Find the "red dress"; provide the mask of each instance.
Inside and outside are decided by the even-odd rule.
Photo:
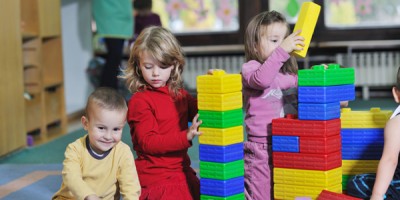
[[[192,143],[187,140],[188,121],[189,123],[197,113],[197,100],[186,91],[182,89],[180,97],[173,99],[168,90],[168,86],[165,87],[149,89],[135,93],[129,102],[128,121],[132,138],[133,147],[138,156],[135,162],[142,190],[142,194],[140,199],[152,200],[153,199],[199,199],[199,181],[194,171],[190,166],[190,159],[187,152]]]

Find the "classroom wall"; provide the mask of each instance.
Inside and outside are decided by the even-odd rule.
[[[87,80],[85,71],[89,61],[92,57],[92,35],[90,26],[91,16],[91,8],[90,0],[62,0],[61,5],[62,28],[63,54],[64,76],[65,87],[66,109],[68,115],[81,110],[85,107],[86,100],[89,94],[93,89]]]

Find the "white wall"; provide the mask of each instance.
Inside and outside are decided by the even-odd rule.
[[[85,71],[89,61],[92,57],[92,35],[90,27],[91,15],[91,7],[90,0],[62,0],[62,8],[61,12],[62,22],[62,31],[64,76],[66,104],[66,112],[69,114],[82,110],[85,106],[86,100],[89,94],[93,89],[87,79]]]

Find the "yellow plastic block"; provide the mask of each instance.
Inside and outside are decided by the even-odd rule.
[[[318,18],[320,11],[321,7],[319,5],[312,2],[304,2],[301,7],[297,23],[295,24],[294,31],[301,30],[300,36],[304,36],[304,45],[303,50],[299,51],[295,51],[292,53],[298,57],[304,58],[306,56],[312,37]]]
[[[345,108],[341,109],[341,128],[384,128],[387,122],[392,114],[392,111],[388,110],[380,110],[380,108],[371,108],[370,111],[352,111],[351,108]]]
[[[201,144],[205,144],[223,146],[243,142],[244,137],[243,134],[243,126],[238,126],[234,127],[222,129],[216,128],[206,128],[200,127],[199,130],[203,134],[199,136],[199,143]]]
[[[342,184],[338,184],[333,186],[326,187],[322,186],[317,187],[303,186],[294,185],[280,184],[274,184],[274,199],[285,200],[293,200],[297,197],[309,197],[313,199],[314,200],[318,197],[322,190],[326,190],[331,191],[337,193],[342,193]]]
[[[274,183],[279,184],[289,185],[312,186],[322,186],[326,187],[336,185],[342,183],[342,171],[341,167],[326,171],[314,170],[293,169],[285,168],[274,168]]]
[[[214,70],[212,75],[206,74],[208,75],[201,75],[197,77],[197,92],[200,93],[211,93],[216,94],[229,93],[241,91],[242,89],[241,75],[239,74],[226,74],[224,70]]]
[[[234,92],[232,93],[220,94],[198,93],[198,109],[201,110],[220,111],[224,111],[237,109],[242,108],[242,92]]]
[[[376,173],[377,167],[379,163],[379,160],[342,160],[342,174],[345,175],[352,175],[368,173]]]

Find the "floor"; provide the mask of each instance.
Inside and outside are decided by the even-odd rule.
[[[68,130],[67,134],[59,132],[55,129],[50,132],[48,137],[45,141],[35,137],[35,145],[9,155],[4,157],[0,157],[0,190],[0,199],[10,200],[13,199],[50,199],[52,195],[59,187],[61,183],[61,175],[63,155],[66,145],[85,134],[85,132],[82,128],[80,122],[80,116],[74,119],[69,121]],[[398,105],[390,98],[376,98],[368,101],[358,100],[349,102],[349,107],[353,110],[368,110],[372,107],[379,107],[383,110],[394,110]],[[199,169],[198,148],[198,140],[193,141],[193,145],[189,150],[189,155],[192,161],[192,165],[195,170]],[[123,141],[131,145],[129,131],[129,127],[126,125],[123,135]]]

